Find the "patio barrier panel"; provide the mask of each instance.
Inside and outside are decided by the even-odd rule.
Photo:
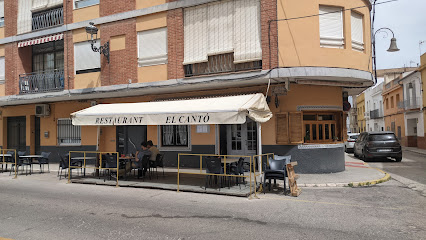
[[[70,151],[69,153],[69,157],[68,162],[69,160],[68,177],[68,183],[71,183],[71,168],[78,169],[86,169],[105,170],[116,170],[116,187],[119,187],[119,165],[120,167],[119,158],[119,153],[117,152],[109,152],[87,151]],[[104,155],[105,154],[109,154],[114,155],[115,153],[117,160],[117,167],[115,168],[104,168],[102,164],[102,155]],[[77,155],[81,156],[82,154],[83,156],[83,163],[81,167],[79,166],[73,166],[71,165],[71,161],[73,157],[72,155],[76,156]],[[95,167],[88,166],[86,164],[86,160],[90,157],[86,155],[96,155]]]
[[[250,196],[252,195],[253,190],[253,180],[256,180],[251,176],[256,173],[254,172],[255,168],[253,165],[253,157],[245,155],[227,155],[205,154],[194,154],[178,153],[178,163],[177,186],[177,192],[179,192],[180,180],[180,174],[186,174],[210,176],[234,177],[245,178],[249,178]],[[249,176],[243,175],[228,174],[230,169],[227,169],[227,159],[231,158],[245,158],[249,159],[250,167]],[[224,170],[222,174],[218,174],[203,172],[203,157],[218,157],[223,159]],[[200,165],[199,172],[189,172],[181,171],[180,166],[182,157],[186,156],[199,157]],[[254,190],[255,195],[256,197],[256,190]]]
[[[17,177],[17,156],[16,149],[0,149],[0,153],[2,158],[0,159],[2,159],[1,164],[2,162],[2,166],[5,165],[7,166],[9,164],[13,165],[14,164],[15,168],[14,166],[15,174],[14,179],[18,178]],[[14,162],[6,162],[5,159],[6,157],[3,155],[7,154],[8,151],[13,151],[14,153]]]

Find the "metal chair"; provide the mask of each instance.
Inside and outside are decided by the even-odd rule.
[[[118,165],[117,166],[117,161],[116,157],[113,156],[115,155],[105,155],[106,159],[105,162],[105,168],[108,168],[104,170],[104,183],[106,180],[107,175],[106,172],[108,172],[109,180],[111,180],[112,176],[112,174],[117,172],[117,170],[113,170],[114,168],[116,169]]]
[[[49,157],[51,153],[52,152],[41,152],[41,155],[44,156],[37,161],[39,161],[40,171],[43,172],[44,172],[44,165],[48,164],[48,171],[50,174],[50,170]],[[43,169],[42,167],[43,165]]]
[[[163,161],[164,155],[160,153],[156,155],[156,161],[154,162],[150,161],[150,170],[151,168],[154,169],[155,167],[155,170],[157,178],[158,180],[158,167],[162,167],[163,171],[163,178],[164,176],[164,166]]]
[[[30,167],[30,176],[32,172],[31,169],[31,161],[30,159],[21,157],[21,156],[25,156],[26,155],[26,151],[18,151],[18,156],[19,160],[17,160],[18,162],[18,167],[21,166],[24,168],[25,166],[26,168],[26,175],[28,175],[28,167]]]
[[[244,159],[242,156],[238,161],[236,165],[231,165],[230,172],[232,174],[240,176],[244,176],[244,171],[245,173],[244,166]],[[241,177],[236,177],[236,182],[239,186],[241,190],[241,186],[239,182],[240,178]],[[243,181],[244,185],[246,185],[245,180],[243,177]]]
[[[59,180],[61,180],[62,174],[62,170],[67,170],[69,167],[69,155],[68,153],[63,156],[58,153],[58,155],[60,159],[58,173]],[[72,163],[71,166],[75,166],[79,167],[81,166],[77,163]],[[69,171],[65,171],[65,173],[64,177],[67,177],[67,172]],[[70,168],[70,174],[73,169],[77,169],[75,168]],[[78,173],[78,170],[77,171]]]
[[[210,156],[206,158],[206,173],[209,174],[223,174],[223,170],[221,162],[221,159],[218,157],[212,157]],[[211,182],[212,178],[212,176],[216,183],[218,179],[219,181],[219,192],[222,185],[222,178],[220,175],[219,179],[217,175],[206,175],[205,184],[205,189],[207,189],[209,179]]]
[[[291,156],[286,156],[286,157],[280,160],[276,160],[271,158],[268,159],[269,165],[270,166],[263,166],[264,168],[264,181],[263,186],[266,186],[266,180],[268,179],[269,181],[268,190],[271,191],[271,180],[274,179],[274,185],[276,185],[276,180],[283,180],[284,184],[284,196],[286,193],[286,175],[287,177],[286,168],[286,164],[290,162]]]

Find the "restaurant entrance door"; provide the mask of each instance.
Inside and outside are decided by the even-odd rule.
[[[140,151],[142,141],[147,141],[147,126],[117,126],[116,129],[116,135],[117,151],[120,155],[123,154],[127,154],[136,153],[136,151]]]
[[[253,155],[257,154],[257,127],[256,122],[248,118],[247,119],[246,123],[242,124],[237,124],[227,125],[227,155]]]
[[[26,117],[8,117],[7,120],[7,148],[10,149],[15,149],[18,151],[26,151]]]

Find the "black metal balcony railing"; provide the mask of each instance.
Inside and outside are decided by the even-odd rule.
[[[205,75],[232,72],[253,70],[262,69],[262,60],[257,61],[242,63],[234,64],[234,56],[232,52],[224,54],[209,56],[207,62],[184,65],[185,77]]]
[[[39,12],[33,13],[32,18],[32,31],[51,27],[64,24],[63,23],[63,7],[59,7],[61,8],[50,9],[46,11]]]
[[[54,70],[42,72],[37,72],[22,74],[19,76],[19,80],[20,94],[37,93],[47,92],[60,91],[64,89],[64,69]]]
[[[421,108],[422,104],[422,99],[420,97],[416,97],[414,98],[410,98],[405,100],[398,103],[398,107],[402,109],[408,110],[413,109]]]
[[[376,119],[381,118],[383,117],[383,113],[379,110],[381,109],[376,109],[371,111],[370,112],[370,119]]]

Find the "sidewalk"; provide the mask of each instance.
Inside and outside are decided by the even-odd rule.
[[[426,149],[422,149],[414,147],[402,147],[403,152],[404,151],[407,151],[416,153],[424,155],[426,155]]]
[[[390,179],[390,175],[380,170],[375,168],[371,168],[368,164],[363,161],[353,157],[353,153],[349,155],[345,155],[345,171],[337,173],[321,174],[300,174],[299,173],[300,177],[297,181],[297,185],[301,187],[336,187],[351,186],[355,187],[360,186],[365,186],[372,185],[387,181]],[[297,174],[297,165],[295,168]]]

